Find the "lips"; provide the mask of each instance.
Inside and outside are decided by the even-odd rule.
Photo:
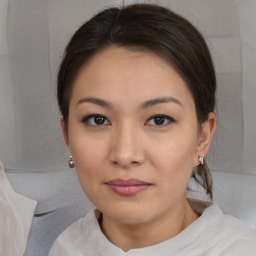
[[[106,183],[112,191],[122,196],[134,196],[150,187],[152,184],[136,179],[126,179],[128,180],[120,179],[114,179],[116,180],[112,180]]]

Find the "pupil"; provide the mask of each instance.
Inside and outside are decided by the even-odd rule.
[[[160,125],[164,124],[165,118],[163,117],[155,117],[154,120],[156,125]]]
[[[99,116],[94,118],[95,123],[99,125],[104,124],[105,118]]]

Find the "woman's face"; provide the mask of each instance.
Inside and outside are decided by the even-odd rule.
[[[145,52],[138,52],[116,47],[112,47],[101,52],[82,68],[75,81],[69,109],[68,134],[64,133],[67,145],[74,160],[79,180],[84,191],[89,198],[104,215],[120,223],[133,224],[144,223],[172,213],[174,208],[185,201],[185,191],[193,166],[199,165],[198,156],[205,156],[208,146],[206,142],[210,125],[203,125],[202,133],[199,130],[194,101],[184,82],[177,72],[166,62],[155,55]]]

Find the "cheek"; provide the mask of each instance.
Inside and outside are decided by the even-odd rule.
[[[167,138],[164,142],[160,142],[156,146],[152,147],[151,146],[151,150],[150,154],[155,157],[153,157],[155,164],[160,165],[167,167],[173,171],[186,169],[190,167],[192,168],[193,167],[193,163],[194,157],[196,153],[196,142],[194,138],[188,138],[190,137],[181,136],[179,139],[178,136],[174,138],[176,139],[171,138]]]
[[[104,166],[103,152],[104,150],[96,143],[90,143],[90,140],[86,139],[87,140],[81,140],[77,143],[72,145],[72,154],[74,155],[74,159],[76,168],[77,175],[81,186],[84,192],[91,201],[93,202],[97,201],[97,197],[100,186],[103,180],[102,173],[102,166]]]
[[[187,184],[192,172],[192,163],[191,165],[192,160],[190,160],[187,154],[183,150],[183,148],[180,149],[175,146],[175,150],[170,152],[170,150],[168,155],[159,153],[159,160],[157,168],[158,174],[158,184],[159,194],[168,206],[170,203],[170,199],[172,203],[173,202],[177,201],[186,191]]]
[[[74,137],[70,139],[70,150],[73,156],[75,163],[77,172],[81,185],[84,186],[84,183],[89,183],[96,178],[100,174],[102,166],[104,166],[104,162],[106,158],[107,150],[102,141],[92,139],[90,136],[79,136],[79,134]]]
[[[172,136],[166,139],[164,143],[162,140],[159,144],[154,147],[151,147],[151,153],[150,151],[151,159],[151,163],[154,167],[158,173],[159,181],[163,184],[165,184],[164,188],[166,189],[171,186],[174,187],[178,187],[180,186],[185,188],[192,171],[196,149],[196,143],[195,136],[185,136],[176,134],[176,136]]]

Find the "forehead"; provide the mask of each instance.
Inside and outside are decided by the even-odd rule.
[[[188,102],[194,104],[191,94],[182,78],[171,65],[161,58],[152,53],[144,51],[136,51],[118,47],[111,47],[98,53],[87,63],[83,66],[74,83],[73,96],[77,101],[79,97],[94,96],[113,99],[118,93],[120,102],[126,98],[141,101],[149,99],[153,97],[158,97],[168,96],[180,98],[181,101]]]

